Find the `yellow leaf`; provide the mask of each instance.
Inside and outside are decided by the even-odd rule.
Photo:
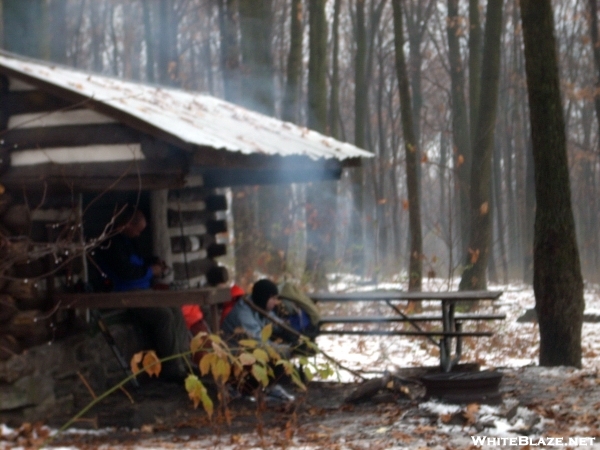
[[[267,363],[269,361],[269,357],[265,350],[261,349],[255,349],[253,352],[253,356],[255,357],[257,361],[259,361],[263,363]]]
[[[225,383],[229,378],[231,371],[231,366],[228,361],[219,358],[216,362],[212,367],[212,373],[215,380],[219,382]]]
[[[458,169],[464,162],[464,157],[461,153],[459,156],[458,154],[456,165]]]
[[[275,361],[279,361],[281,358],[280,354],[271,346],[269,345],[265,345],[265,348],[268,355],[271,359]]]
[[[481,204],[480,209],[480,213],[481,215],[485,215],[487,214],[489,210],[489,206],[488,202],[485,202]]]
[[[409,201],[407,200],[403,200],[402,205],[402,206],[404,210],[408,210],[409,208]]]
[[[133,355],[132,360],[131,358],[130,364],[131,370],[133,374],[137,374],[140,370],[139,364],[141,363],[143,356],[144,352],[142,351]]]
[[[262,329],[261,334],[261,338],[262,342],[264,342],[268,341],[272,334],[273,330],[272,324],[269,323]]]
[[[142,362],[144,369],[150,376],[154,376],[158,377],[161,371],[162,366],[160,361],[154,350],[149,350],[151,351],[146,352],[143,358]]]
[[[264,386],[262,387],[267,387],[269,383],[267,374],[266,369],[262,366],[258,364],[254,364],[251,371],[253,376],[258,381]]]
[[[206,389],[202,383],[196,375],[189,374],[185,381],[185,388],[188,393],[189,397],[193,402],[195,409],[199,404],[202,400],[202,396],[206,394]]]
[[[209,415],[207,416],[212,417],[213,411],[213,402],[211,398],[209,396],[206,390],[204,390],[204,391],[201,398],[204,410]]]
[[[247,352],[242,352],[244,353],[240,354],[239,359],[240,363],[245,366],[254,364],[256,361],[256,357],[251,354]]]
[[[217,358],[216,354],[212,353],[207,353],[202,357],[200,362],[199,364],[199,368],[202,376],[203,376],[209,373],[212,365],[214,364],[214,362]]]
[[[257,340],[243,339],[237,342],[242,346],[250,348],[256,348],[258,344]]]
[[[215,334],[210,334],[209,336],[210,340],[214,342],[219,344],[223,344],[224,343],[222,339],[219,335]]]

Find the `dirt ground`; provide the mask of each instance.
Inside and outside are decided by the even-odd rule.
[[[296,392],[297,398],[293,404],[261,408],[247,398],[230,401],[227,410],[232,424],[227,424],[224,416],[219,414],[211,421],[201,409],[195,410],[182,386],[156,382],[145,383],[140,390],[131,393],[134,404],[123,393],[115,393],[85,415],[85,419],[74,424],[80,431],[59,434],[48,446],[83,449],[102,448],[213,448],[232,449],[253,448],[352,449],[437,448],[444,449],[473,448],[471,435],[508,437],[521,436],[537,439],[552,436],[590,438],[588,448],[600,448],[600,418],[597,413],[600,408],[600,378],[599,373],[563,368],[526,367],[499,369],[504,374],[500,386],[503,402],[498,406],[476,405],[448,405],[424,399],[425,389],[417,384],[407,384],[400,388],[383,389],[366,401],[351,404],[344,401],[356,388],[358,384],[322,382],[311,383],[306,393]],[[47,431],[35,429],[4,431],[0,441],[0,448],[40,446]],[[57,414],[48,425],[56,429],[69,418]]]

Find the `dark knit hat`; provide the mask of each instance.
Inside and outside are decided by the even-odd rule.
[[[271,281],[267,279],[261,279],[254,284],[252,291],[252,299],[256,306],[265,309],[268,301],[271,297],[276,296],[279,294],[276,284]]]

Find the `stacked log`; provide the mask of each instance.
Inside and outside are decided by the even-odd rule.
[[[13,201],[13,197],[0,186],[0,361],[3,361],[31,346],[38,345],[49,340],[50,334],[49,322],[43,311],[46,301],[43,295],[39,290],[36,276],[42,275],[45,267],[42,261],[30,261],[28,257],[31,249],[31,241],[28,237],[31,229],[31,217],[29,208],[24,204],[20,204]]]
[[[167,211],[168,233],[170,238],[171,258],[173,263],[174,281],[175,286],[190,287],[203,286],[206,282],[205,275],[211,269],[219,265],[214,259],[227,254],[226,242],[227,224],[225,213],[228,207],[226,196],[218,193],[213,190],[199,186],[176,190],[170,190],[168,197]],[[222,281],[227,281],[228,275],[225,270]]]

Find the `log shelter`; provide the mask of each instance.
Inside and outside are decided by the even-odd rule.
[[[92,253],[94,246],[88,238],[102,235],[118,204],[137,203],[149,218],[151,241],[148,246],[174,270],[169,281],[179,289],[153,293],[149,296],[129,296],[95,293],[65,293],[63,288],[74,284],[73,279],[87,280],[93,264],[86,257],[63,264],[68,255],[48,253],[41,259],[13,257],[10,282],[0,279],[0,294],[16,299],[17,314],[53,310],[104,306],[140,306],[152,302],[173,305],[189,301],[194,296],[184,290],[192,288],[198,302],[207,307],[226,300],[226,289],[205,289],[204,275],[226,251],[227,227],[224,213],[228,207],[223,187],[339,179],[343,167],[355,166],[370,153],[299,126],[259,114],[208,95],[104,76],[0,51],[0,237],[13,251],[20,236],[29,233],[30,242],[54,242],[65,237],[65,224],[83,229],[66,235]],[[19,289],[31,298],[29,309],[19,297]],[[33,284],[36,274],[49,272],[53,275]],[[45,293],[42,298],[32,291]]]

